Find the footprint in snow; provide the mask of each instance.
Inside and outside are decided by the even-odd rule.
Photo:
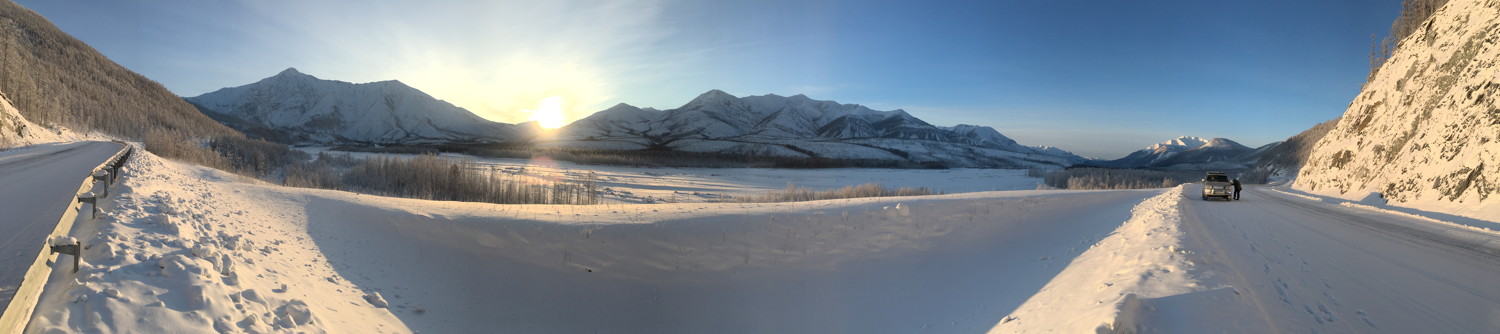
[[[1373,328],[1379,328],[1371,320],[1368,315],[1364,310],[1360,309],[1356,313],[1363,321],[1365,323],[1369,326]]]

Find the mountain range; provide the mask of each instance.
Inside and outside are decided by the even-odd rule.
[[[1023,146],[990,127],[962,124],[949,127],[932,125],[903,110],[879,111],[859,105],[816,100],[801,94],[787,97],[772,94],[739,98],[719,90],[710,90],[678,108],[663,110],[619,104],[563,127],[550,139],[538,138],[534,124],[513,125],[489,121],[397,81],[357,83],[320,79],[289,68],[275,75],[247,85],[232,87],[185,99],[208,116],[242,132],[286,144],[335,145],[402,145],[522,142],[550,148],[675,151],[764,157],[886,162],[909,166],[980,167],[1024,168],[1029,167],[1066,167],[1087,160],[1058,148]]]
[[[990,127],[962,124],[950,127],[934,126],[902,110],[880,111],[859,105],[812,99],[804,95],[782,96],[773,94],[737,97],[719,90],[709,90],[676,109],[662,110],[619,104],[561,128],[558,140],[547,145],[578,148],[624,150],[662,150],[743,154],[780,157],[861,160],[896,160],[917,163],[938,163],[954,167],[998,167],[1069,166],[1086,160],[1060,149],[1021,145]]]
[[[902,110],[877,111],[861,105],[814,99],[804,95],[783,96],[772,94],[738,97],[720,90],[710,90],[674,109],[641,108],[621,103],[560,128],[551,137],[539,137],[534,124],[514,125],[490,121],[394,80],[359,84],[318,78],[290,68],[275,75],[247,85],[222,89],[185,100],[216,120],[248,134],[290,144],[337,145],[410,145],[467,143],[526,143],[543,148],[632,151],[692,152],[734,156],[879,162],[908,166],[1019,168],[1055,168],[1075,166],[1185,170],[1236,170],[1260,167],[1259,159],[1278,142],[1254,149],[1224,138],[1181,137],[1159,143],[1114,160],[1087,159],[1054,147],[1022,145],[989,126],[970,125],[936,126]]]
[[[486,120],[464,109],[434,98],[421,91],[394,80],[358,84],[341,81],[320,79],[289,68],[277,74],[247,85],[222,89],[186,99],[206,114],[227,125],[243,132],[290,144],[340,144],[385,145],[464,142],[502,142],[515,139],[522,133],[517,126]]]

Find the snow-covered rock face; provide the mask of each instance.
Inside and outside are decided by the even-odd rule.
[[[31,122],[16,109],[4,93],[0,91],[0,150],[15,147],[48,142],[71,141],[80,140],[82,137],[65,128],[49,129]]]
[[[483,119],[466,110],[432,97],[416,89],[394,80],[359,84],[319,79],[290,68],[278,74],[248,85],[223,89],[187,99],[220,121],[245,132],[262,134],[291,143],[340,144],[396,144],[430,142],[451,142],[506,141],[518,133],[512,126]]]
[[[1419,204],[1421,208],[1463,214],[1500,201],[1500,132],[1500,75],[1495,61],[1500,58],[1500,4],[1493,1],[1453,0],[1440,9],[1415,32],[1400,42],[1395,52],[1371,79],[1350,105],[1338,125],[1317,144],[1294,187],[1316,193],[1352,198],[1379,191],[1393,203]]]
[[[661,111],[620,104],[569,125],[561,129],[562,146],[616,149],[647,149],[731,153],[751,153],[761,155],[847,159],[898,160],[943,162],[955,166],[1014,167],[1039,166],[1068,166],[1084,160],[1060,149],[1023,146],[987,126],[959,125],[951,128],[934,126],[902,110],[878,111],[859,105],[816,100],[800,94],[788,97],[771,94],[758,96],[736,97],[719,90],[710,90],[678,108]]]
[[[1090,165],[1119,168],[1161,168],[1185,170],[1230,169],[1242,169],[1252,166],[1263,151],[1272,145],[1253,149],[1228,139],[1222,138],[1207,139],[1191,136],[1184,136],[1152,145],[1132,153],[1121,159],[1091,162]]]

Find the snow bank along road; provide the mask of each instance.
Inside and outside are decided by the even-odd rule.
[[[90,245],[80,272],[55,271],[28,329],[33,332],[264,332],[587,333],[591,332],[962,333],[1079,333],[1105,329],[1172,332],[1492,332],[1500,328],[1500,269],[1493,232],[1332,204],[1255,187],[1239,202],[1199,202],[1194,184],[1166,190],[1104,191],[1010,191],[768,204],[706,203],[570,206],[436,202],[267,185],[215,171],[159,159],[144,152],[133,158],[106,213],[74,233]]]
[[[10,303],[24,276],[63,214],[75,198],[80,183],[90,176],[94,169],[121,151],[125,146],[112,142],[81,142],[77,143],[40,145],[0,153],[0,309]]]

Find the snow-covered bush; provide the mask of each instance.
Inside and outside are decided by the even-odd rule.
[[[308,162],[296,161],[286,166],[282,173],[282,184],[286,186],[310,188],[341,189],[342,185],[339,170],[350,168],[359,162],[347,154],[332,154],[319,152],[316,160]]]
[[[306,160],[306,153],[289,149],[286,145],[255,139],[248,139],[241,136],[221,136],[206,138],[196,138],[187,133],[160,129],[154,129],[146,132],[143,142],[146,150],[163,157],[189,162],[252,177],[266,177],[294,161]]]
[[[1203,177],[1200,171],[1163,171],[1128,169],[1084,168],[1073,168],[1075,169],[1059,170],[1048,173],[1044,178],[1044,183],[1049,186],[1064,189],[1136,189],[1172,187],[1184,183],[1193,182]]]
[[[549,183],[529,182],[512,179],[508,175],[478,172],[471,161],[447,159],[428,154],[408,158],[392,157],[370,157],[353,166],[341,176],[341,189],[384,195],[424,199],[496,203],[503,204],[598,204],[600,199],[600,193],[596,178],[592,173],[574,180],[559,180]]]
[[[1401,40],[1419,30],[1422,24],[1449,0],[1402,0],[1403,9],[1392,25],[1389,32],[1385,38],[1377,41],[1373,39],[1376,37],[1372,34],[1372,43],[1370,57],[1370,78],[1373,78],[1385,61],[1391,57]]]
[[[936,193],[927,187],[913,188],[908,187],[896,188],[887,188],[877,183],[870,183],[836,189],[821,191],[798,187],[788,182],[787,188],[758,196],[751,196],[734,198],[735,201],[750,203],[783,202],[790,202],[869,197],[912,196],[932,195]]]
[[[264,177],[294,161],[303,161],[309,157],[305,152],[289,149],[286,145],[262,140],[231,136],[212,138],[206,142],[205,146],[223,157],[226,164],[225,169],[238,173],[258,177]]]

